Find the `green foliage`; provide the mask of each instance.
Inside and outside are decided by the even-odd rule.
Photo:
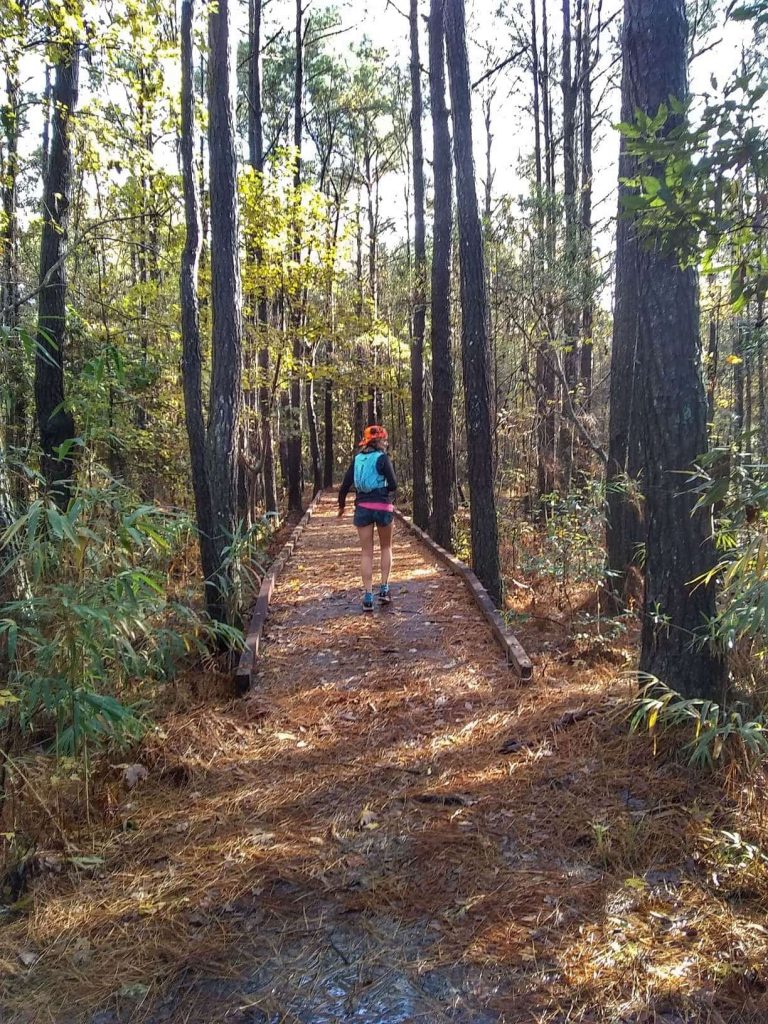
[[[765,0],[751,0],[739,3],[738,0],[734,0],[729,11],[730,17],[737,21],[749,21],[753,22],[756,28],[768,26],[768,2]]]
[[[634,701],[631,712],[630,727],[632,732],[646,731],[654,736],[654,750],[658,735],[676,730],[681,731],[686,741],[681,749],[688,755],[688,765],[698,768],[712,768],[714,763],[729,756],[749,760],[768,754],[768,723],[762,715],[751,718],[738,708],[726,709],[714,701],[694,698],[687,699],[654,678],[649,678]]]
[[[80,488],[64,513],[46,498],[36,498],[0,539],[4,546],[15,541],[16,557],[24,560],[31,580],[33,598],[0,606],[0,634],[8,667],[7,687],[0,700],[0,717],[13,716],[23,731],[53,733],[53,748],[58,755],[84,755],[91,746],[122,744],[138,737],[145,727],[144,701],[157,685],[169,681],[188,654],[206,659],[222,640],[235,647],[241,638],[235,630],[214,623],[171,595],[176,568],[185,557],[195,528],[186,515],[135,502],[124,488],[113,483]]]
[[[768,175],[768,137],[762,117],[763,100],[768,90],[768,84],[759,66],[746,66],[727,82],[720,96],[708,97],[695,125],[690,124],[691,105],[672,97],[652,117],[638,110],[635,121],[618,125],[628,152],[638,160],[639,171],[635,177],[624,180],[631,190],[623,198],[625,215],[635,216],[649,243],[659,245],[685,266],[702,265],[707,274],[728,271],[731,283],[731,303],[735,312],[741,311],[752,298],[763,300],[768,292],[768,257],[758,242],[765,225],[764,197],[759,183]],[[712,88],[717,93],[719,83],[712,77]]]
[[[710,637],[732,651],[744,639],[754,645],[754,654],[759,659],[765,658],[768,645],[768,466],[755,461],[748,455],[723,449],[715,449],[702,458],[696,481],[699,507],[716,509],[716,543],[719,554],[718,562],[701,582],[716,578],[720,581],[720,597],[717,617],[710,625]]]
[[[554,577],[561,585],[600,581],[604,574],[604,558],[602,550],[602,538],[604,527],[604,515],[602,509],[602,488],[597,484],[592,489],[576,491],[564,496],[557,493],[542,496],[541,506],[545,529],[534,533],[542,543],[521,560],[523,571]]]

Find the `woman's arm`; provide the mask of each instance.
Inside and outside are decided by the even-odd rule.
[[[385,479],[387,483],[387,487],[390,492],[395,492],[398,488],[398,486],[391,460],[388,454],[383,453],[380,457],[377,463],[377,470]]]
[[[345,505],[347,496],[354,483],[354,457],[346,472],[339,491],[338,500],[340,510],[343,510]]]

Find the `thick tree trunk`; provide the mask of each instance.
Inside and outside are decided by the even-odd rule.
[[[426,256],[424,179],[422,127],[422,100],[419,46],[418,0],[410,0],[410,70],[412,105],[411,110],[411,126],[413,145],[414,219],[414,258],[413,321],[411,344],[411,401],[412,421],[413,521],[422,529],[427,529],[429,522],[429,506],[425,433],[424,390],[424,343],[426,316]]]
[[[65,260],[72,179],[71,120],[77,104],[79,77],[79,47],[76,43],[63,47],[56,67],[52,98],[53,109],[49,157],[45,177],[40,263],[40,291],[38,305],[38,333],[35,366],[35,400],[42,451],[42,471],[52,495],[61,507],[67,505],[74,465],[71,456],[59,457],[54,450],[75,435],[74,418],[65,405],[64,378],[67,286]]]
[[[491,396],[489,374],[488,318],[481,222],[478,209],[472,141],[471,100],[466,39],[464,0],[446,0],[444,16],[454,135],[454,147],[459,235],[462,322],[462,358],[465,399],[472,552],[474,570],[494,601],[500,605],[502,595],[492,458]]]
[[[206,458],[206,437],[202,395],[202,367],[199,316],[198,275],[201,246],[201,226],[199,197],[195,161],[196,132],[195,127],[193,45],[194,0],[183,0],[181,7],[180,36],[181,70],[181,132],[180,143],[185,211],[186,238],[181,260],[180,289],[182,351],[182,372],[186,426],[189,444],[193,491],[195,500],[201,560],[206,589],[206,605],[210,608],[215,605],[216,594],[211,582],[216,570],[216,552],[213,543],[213,524]]]
[[[430,531],[435,541],[447,550],[453,550],[452,535],[454,478],[454,462],[452,448],[452,424],[454,381],[451,335],[451,245],[452,223],[452,178],[449,119],[445,95],[445,55],[444,51],[443,0],[431,0],[429,22],[430,101],[433,129],[434,200],[433,248],[431,274],[431,340],[432,362],[431,463],[433,494],[433,508]]]
[[[237,443],[242,390],[242,304],[239,253],[239,225],[236,153],[232,85],[231,0],[219,0],[209,15],[209,153],[211,257],[212,370],[207,439],[208,471],[213,519],[213,536],[218,574],[229,584],[231,569],[225,569],[225,551],[236,528],[237,504]],[[223,622],[228,616],[226,595],[218,595],[210,613]]]
[[[693,584],[715,564],[711,511],[695,511],[696,497],[686,485],[685,475],[707,447],[706,400],[701,371],[697,277],[694,269],[681,269],[675,261],[647,243],[640,245],[632,238],[633,245],[622,256],[635,256],[621,285],[634,299],[636,322],[636,363],[640,389],[638,408],[646,518],[646,572],[640,672],[658,678],[687,697],[717,697],[722,677],[722,664],[708,646],[695,643],[716,611],[714,585]],[[630,118],[638,109],[652,116],[671,95],[684,102],[687,96],[687,30],[683,0],[625,0],[622,99]],[[627,345],[628,337],[619,335],[619,345]]]
[[[258,389],[258,411],[260,426],[261,453],[265,511],[269,513],[277,513],[277,494],[272,423],[272,398],[269,380],[270,366],[270,356],[268,342],[268,302],[262,288],[256,302],[256,328],[259,339],[257,358],[260,382]],[[264,152],[262,118],[262,84],[260,59],[262,0],[249,0],[249,48],[248,74],[249,116],[248,120],[249,160],[255,172],[262,177],[264,170]],[[253,256],[259,264],[264,256],[258,248]],[[261,181],[258,189],[261,195]]]

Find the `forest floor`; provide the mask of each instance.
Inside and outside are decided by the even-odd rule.
[[[601,642],[600,625],[584,632],[520,587],[520,637],[536,665],[533,684],[518,683],[462,584],[401,529],[397,531],[393,605],[366,618],[360,613],[356,536],[349,517],[338,521],[330,495],[311,522],[277,587],[257,687],[238,702],[215,691],[168,716],[137,753],[149,776],[128,793],[117,780],[92,814],[92,825],[40,869],[25,909],[0,928],[0,1020],[17,1024],[112,1024],[176,1022],[247,1024],[487,1024],[498,1023],[765,1021],[768,931],[758,895],[729,883],[728,867],[712,870],[706,852],[725,829],[738,830],[742,807],[734,791],[665,757],[654,760],[649,737],[627,735],[629,648]]]

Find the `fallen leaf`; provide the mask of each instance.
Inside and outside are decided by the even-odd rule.
[[[149,986],[142,983],[135,982],[137,983],[126,984],[119,990],[118,995],[124,998],[133,999],[140,999],[147,995],[149,991]]]
[[[124,764],[115,766],[123,769],[121,778],[123,783],[129,789],[133,789],[138,783],[147,779],[148,775],[148,770],[143,764]]]
[[[379,823],[374,812],[368,806],[364,807],[359,816],[357,823],[357,827],[361,829],[375,829],[379,827]]]

